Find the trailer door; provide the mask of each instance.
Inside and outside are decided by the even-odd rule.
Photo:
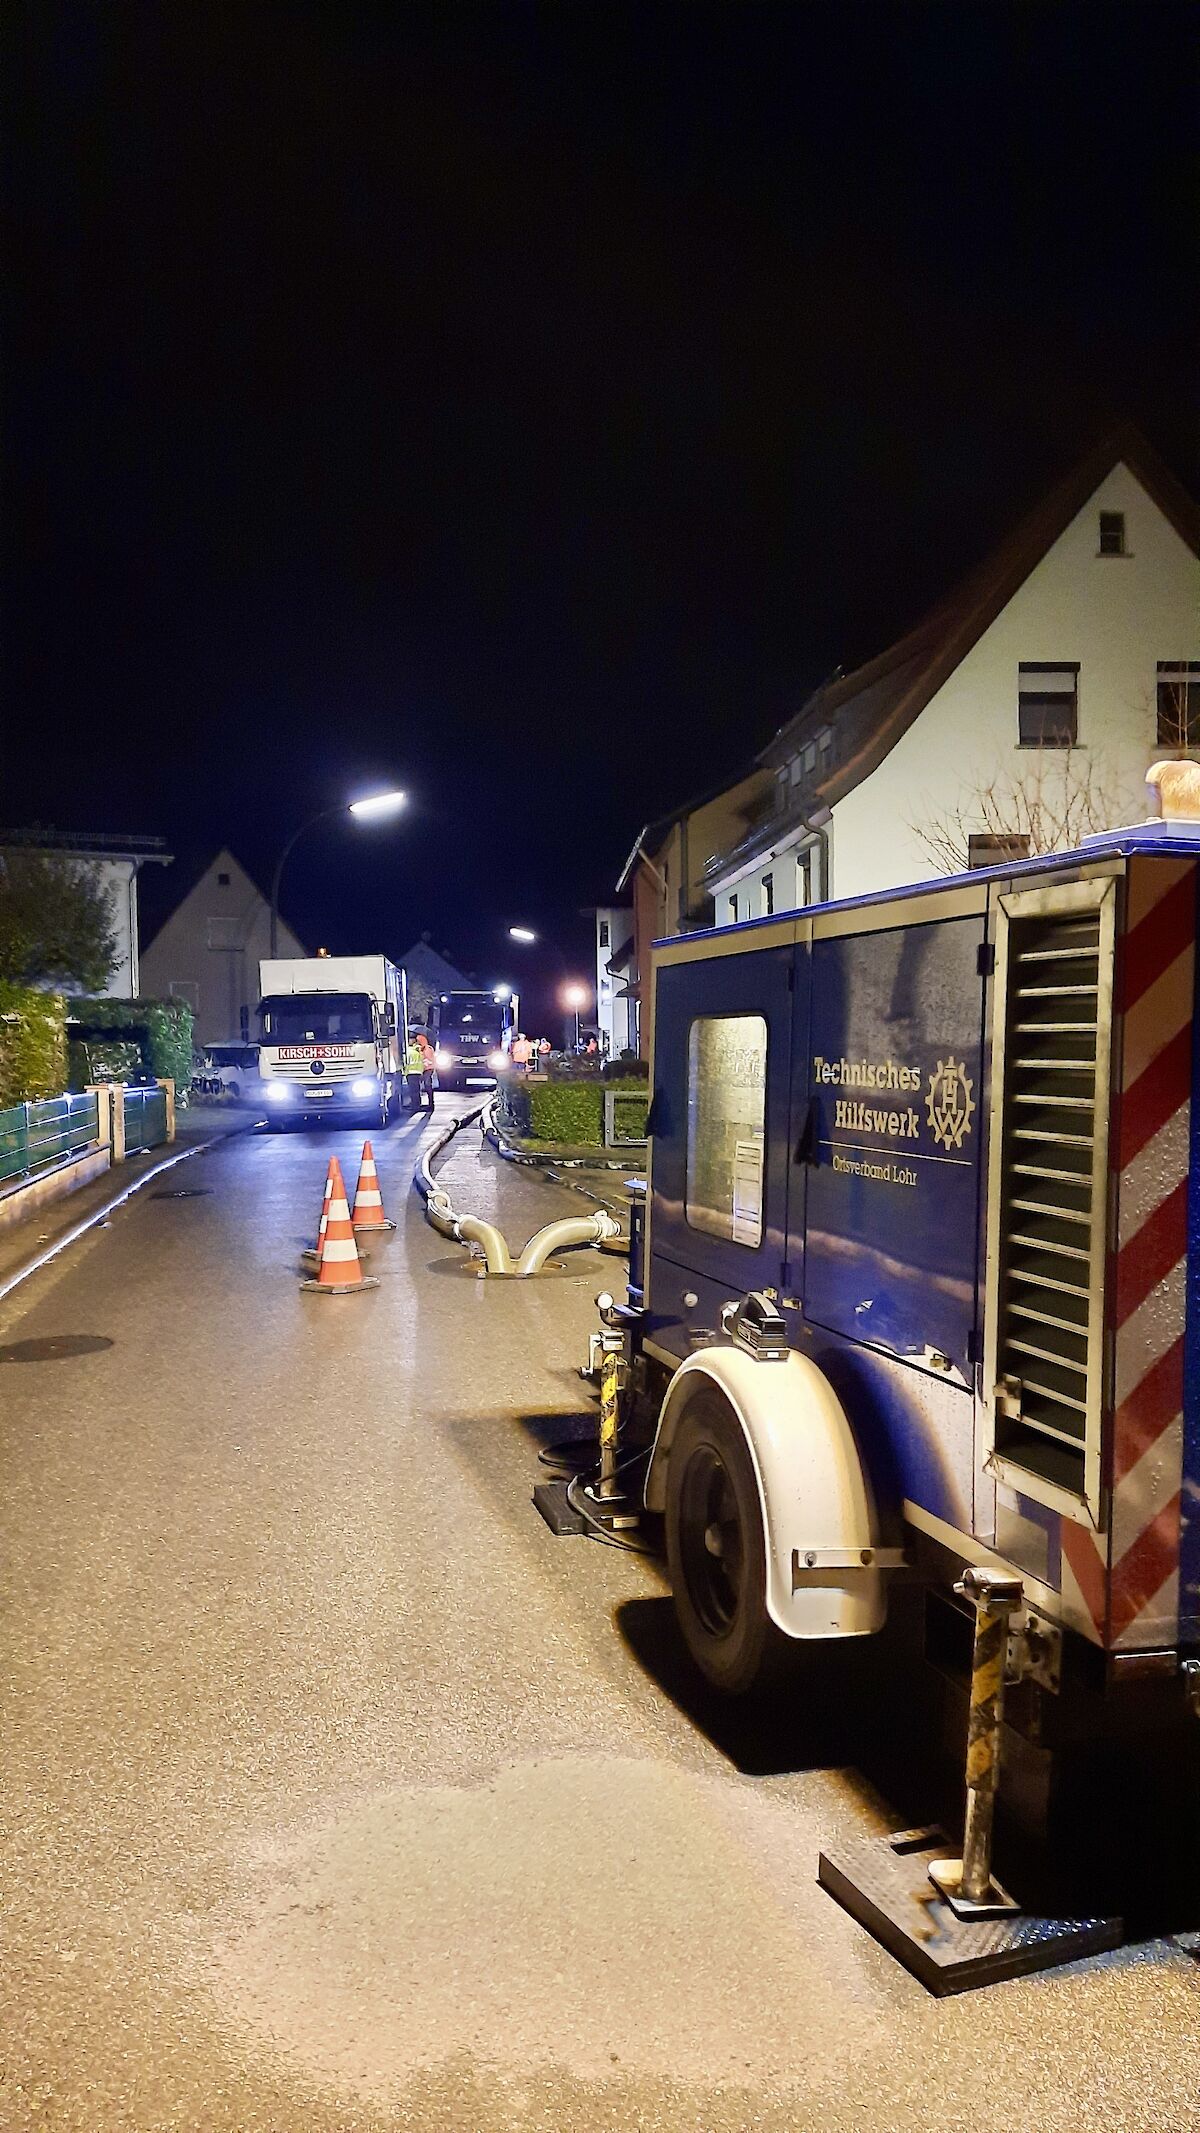
[[[788,1122],[792,1035],[792,943],[684,958],[658,969],[656,994],[650,1292],[661,1338],[669,1338],[672,1319],[712,1325],[717,1303],[780,1283],[787,1224]],[[680,1313],[675,1292],[698,1299]]]

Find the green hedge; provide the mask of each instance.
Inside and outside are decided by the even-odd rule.
[[[626,1100],[615,1107],[621,1129],[639,1135],[644,1125],[648,1091],[645,1083],[637,1080],[601,1084],[598,1079],[583,1080],[527,1079],[514,1073],[499,1078],[499,1114],[507,1131],[519,1137],[560,1145],[601,1146],[603,1139],[605,1089],[613,1091]]]
[[[157,1078],[170,1078],[175,1082],[177,1103],[186,1103],[192,1072],[192,1009],[184,999],[140,1000],[101,998],[73,1000],[70,1004],[70,1018],[76,1029],[77,1048],[96,1052],[96,1038],[107,1044],[115,1037],[136,1047],[144,1069]]]
[[[67,1051],[64,1027],[65,1004],[62,995],[0,981],[0,1109],[62,1093],[67,1084]]]

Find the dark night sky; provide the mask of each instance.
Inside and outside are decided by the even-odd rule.
[[[166,834],[183,860],[228,841],[261,880],[301,815],[380,780],[405,783],[416,805],[401,831],[322,831],[297,852],[285,902],[310,942],[401,951],[421,929],[489,976],[514,967],[502,929],[529,916],[578,954],[578,906],[606,897],[640,822],[741,765],[822,675],[880,649],[958,576],[1110,415],[1138,419],[1194,492],[1199,488],[1195,12],[1175,5],[756,4],[401,5],[11,0],[4,19],[9,218],[5,818]]]

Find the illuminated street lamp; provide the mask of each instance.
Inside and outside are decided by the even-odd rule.
[[[524,944],[535,944],[539,936],[535,931],[527,927],[514,925],[509,927],[508,934],[511,940]]]
[[[590,996],[589,989],[581,983],[574,981],[564,986],[561,996],[563,1006],[574,1013],[575,1025],[575,1042],[577,1050],[581,1041],[581,1011],[588,1003]]]
[[[392,816],[405,806],[407,797],[402,790],[389,790],[365,796],[356,801],[321,810],[303,822],[287,841],[279,857],[272,883],[270,917],[270,956],[275,959],[278,949],[279,889],[285,864],[296,843],[310,829],[322,821],[347,813],[359,820],[371,822]]]

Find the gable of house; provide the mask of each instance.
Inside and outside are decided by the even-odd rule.
[[[193,1009],[195,1040],[202,1045],[237,1040],[245,1027],[254,1036],[253,1019],[259,996],[258,963],[270,953],[270,906],[267,898],[234,855],[226,847],[207,864],[157,930],[142,956],[143,991],[154,997],[183,997]],[[307,950],[281,918],[277,946],[282,956],[303,957]]]

